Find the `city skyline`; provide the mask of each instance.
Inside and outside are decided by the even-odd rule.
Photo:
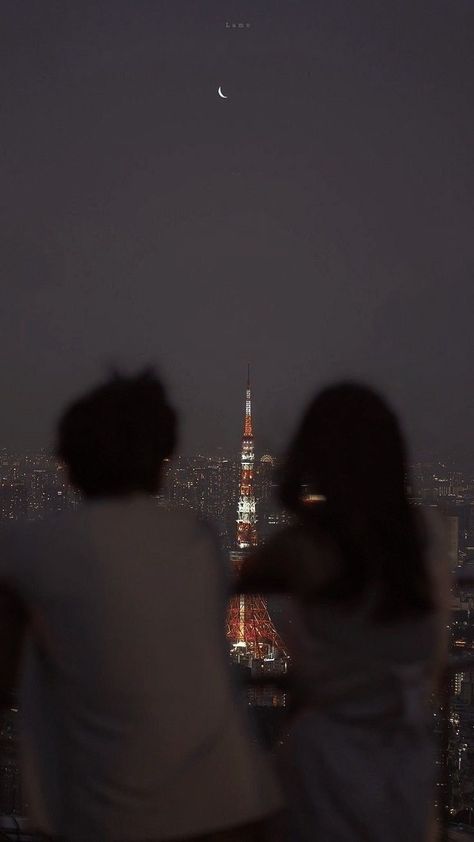
[[[214,524],[224,550],[223,561],[230,556],[236,543],[238,501],[242,485],[249,487],[248,457],[254,446],[248,440],[242,450],[243,459],[217,460],[200,456],[183,457],[167,462],[163,487],[156,498],[156,506],[187,508]],[[448,689],[448,708],[433,702],[433,727],[439,738],[443,732],[443,717],[449,717],[441,762],[437,766],[435,801],[437,808],[446,808],[454,821],[471,823],[474,812],[471,783],[474,766],[474,743],[472,739],[472,724],[474,712],[474,684],[472,674],[453,671]],[[34,520],[77,508],[81,501],[68,488],[64,470],[44,453],[23,458],[0,449],[0,520]],[[410,489],[410,497],[416,506],[437,506],[447,525],[447,561],[452,572],[471,577],[474,570],[474,481],[453,470],[438,471],[436,465],[417,464],[418,490]],[[267,675],[270,684],[248,689],[246,699],[269,745],[281,740],[287,694],[272,683],[273,679],[291,674],[291,663],[283,652],[262,658],[260,652],[237,645],[231,648],[231,657],[235,668],[247,675]],[[0,718],[0,811],[20,818],[29,814],[29,805],[25,800],[17,754],[19,715],[17,696],[12,691],[10,704]],[[288,522],[274,497],[275,481],[270,460],[265,458],[254,461],[254,494],[256,507],[254,523],[258,524],[259,538],[265,541]],[[454,587],[451,595],[450,652],[457,657],[474,652],[473,592]],[[278,617],[278,607],[272,603],[270,617]],[[448,785],[443,770],[445,766],[449,774]]]
[[[162,486],[155,495],[157,509],[185,509],[212,524],[223,551],[221,557],[230,574],[239,570],[246,553],[268,540],[292,521],[278,503],[274,460],[269,455],[255,459],[251,388],[247,380],[240,458],[222,459],[200,456],[179,456],[165,462]],[[278,741],[288,699],[284,681],[291,672],[291,662],[285,645],[285,600],[267,599],[255,594],[241,594],[230,597],[227,624],[228,655],[240,676],[266,676],[269,684],[246,688],[246,702],[261,722],[268,741]],[[435,507],[444,521],[446,532],[446,563],[452,573],[471,580],[474,569],[474,478],[440,464],[417,463],[411,466],[411,482],[407,491],[411,504],[422,507]],[[65,469],[45,453],[21,457],[0,449],[0,520],[30,521],[75,510],[81,505],[80,497],[69,487]],[[437,767],[436,807],[447,806],[455,818],[474,815],[474,805],[470,783],[474,761],[474,744],[471,738],[472,712],[474,708],[474,685],[471,674],[453,672],[449,687],[449,736],[445,745],[443,761],[451,779],[447,789],[442,766]],[[18,735],[18,706],[13,693],[11,703],[0,724],[0,811],[18,815],[27,814],[29,809],[23,798],[22,782],[16,754]],[[472,622],[472,593],[454,585],[451,593],[450,650],[456,656],[474,650],[474,628]],[[433,707],[433,726],[437,736],[441,734],[440,716],[448,715],[435,701]],[[374,496],[378,488],[374,481]]]

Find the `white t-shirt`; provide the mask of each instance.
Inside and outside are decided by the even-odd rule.
[[[433,602],[432,610],[389,622],[374,621],[373,614],[378,596],[376,587],[369,589],[351,609],[343,603],[307,594],[335,578],[342,566],[338,549],[322,536],[320,542],[300,525],[292,526],[282,532],[263,550],[279,569],[284,561],[290,571],[288,586],[294,597],[287,603],[285,625],[281,630],[290,650],[294,679],[302,704],[335,711],[338,706],[360,705],[360,699],[369,699],[371,704],[388,697],[395,701],[395,693],[418,680],[424,681],[425,701],[429,699],[433,685],[446,660],[450,589],[444,524],[435,510],[416,512],[426,537],[427,586]]]
[[[224,631],[226,600],[223,568],[212,532],[187,513],[160,510],[153,499],[140,494],[129,498],[87,503],[77,512],[14,528],[0,539],[0,578],[15,587],[32,617],[24,660],[21,699],[23,722],[24,771],[34,819],[42,831],[66,836],[68,840],[103,840],[172,839],[204,833],[259,819],[279,807],[279,797],[273,775],[237,704],[231,677]]]

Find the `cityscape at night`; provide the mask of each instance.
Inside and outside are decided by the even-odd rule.
[[[204,455],[178,456],[166,462],[161,488],[155,499],[157,508],[191,510],[201,519],[212,525],[219,538],[223,559],[227,559],[229,580],[246,553],[290,523],[291,518],[279,504],[276,495],[279,459],[275,454],[254,452],[250,381],[247,385],[241,453],[216,458]],[[474,476],[441,461],[414,461],[405,481],[412,506],[435,508],[446,525],[448,564],[453,577],[450,626],[450,651],[452,655],[474,652]],[[474,672],[450,674],[448,691],[443,701],[433,698],[433,727],[439,742],[435,804],[437,808],[447,808],[454,821],[474,827]],[[63,467],[45,452],[21,454],[2,449],[0,465],[0,517],[1,521],[34,520],[77,509],[82,504],[80,497],[69,484]],[[277,630],[281,603],[237,594],[230,599],[227,631],[230,658],[244,687],[246,676],[291,676],[291,663]],[[0,814],[23,817],[29,812],[24,799],[18,757],[18,703],[12,687],[11,706],[2,712],[0,746]],[[266,688],[246,689],[244,696],[256,720],[260,739],[271,745],[283,742],[285,731],[285,708],[290,703],[286,693],[269,683]],[[442,746],[446,717],[449,724],[449,741]],[[466,580],[466,584],[455,584],[458,578]]]
[[[0,839],[21,842],[463,842],[474,838],[474,405],[472,394],[474,267],[474,0],[291,0],[202,0],[198,3],[160,0],[0,0],[0,283],[0,396]]]

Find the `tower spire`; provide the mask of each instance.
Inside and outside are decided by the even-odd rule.
[[[252,411],[251,395],[250,376],[250,364],[248,364],[248,371],[246,391],[245,417],[244,420],[244,438],[252,439],[252,455],[253,453],[253,434]],[[253,454],[252,457],[253,460]]]

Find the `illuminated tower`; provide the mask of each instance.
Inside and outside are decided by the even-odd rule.
[[[227,634],[233,649],[239,649],[255,658],[263,658],[275,649],[284,654],[284,646],[273,625],[264,599],[257,595],[240,595],[232,598],[229,609]],[[237,574],[243,561],[249,550],[257,546],[257,528],[256,505],[254,490],[254,446],[251,399],[250,374],[249,370],[247,383],[244,426],[242,442],[240,480],[237,519],[237,549],[231,553],[231,560]]]
[[[257,545],[256,514],[256,505],[254,493],[254,447],[251,400],[250,371],[249,366],[246,393],[245,414],[241,456],[241,466],[237,523],[237,549],[242,550],[247,550]]]

